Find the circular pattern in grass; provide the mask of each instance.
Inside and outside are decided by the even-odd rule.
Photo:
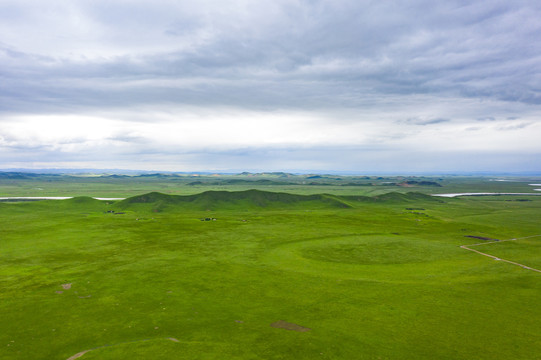
[[[433,261],[446,256],[441,247],[427,241],[423,241],[408,239],[396,240],[383,237],[378,237],[372,241],[364,239],[354,239],[334,241],[328,241],[323,243],[311,244],[306,244],[307,246],[299,249],[303,257],[320,261],[334,262],[339,263],[368,265],[373,264],[397,264],[416,263]]]
[[[336,238],[313,239],[285,244],[271,250],[265,255],[264,262],[280,269],[317,276],[360,280],[392,282],[415,281],[426,281],[443,278],[454,280],[458,265],[456,259],[461,253],[458,247],[440,241],[395,235],[354,235]]]

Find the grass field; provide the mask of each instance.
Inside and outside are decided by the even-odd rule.
[[[264,192],[212,192],[190,197],[174,197],[153,193],[115,202],[79,197],[68,200],[0,204],[0,359],[68,359],[79,353],[81,359],[541,359],[541,274],[462,249],[458,246],[483,242],[467,235],[501,240],[541,234],[541,198],[503,196],[445,199],[414,194],[391,194],[367,199],[349,189],[341,194],[308,197]],[[541,236],[480,245],[475,249],[541,269]],[[87,182],[85,195],[102,196],[106,193]],[[149,188],[119,188],[109,193],[118,196]],[[51,184],[48,195],[66,195],[59,184]],[[18,196],[5,190],[14,184],[0,184],[5,196]],[[80,181],[72,189],[86,187]],[[465,189],[459,182],[453,189]]]

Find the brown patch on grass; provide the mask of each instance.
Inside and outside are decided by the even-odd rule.
[[[88,352],[92,350],[86,350],[81,352],[80,352],[74,355],[67,359],[68,360],[73,360],[81,357]]]
[[[270,324],[271,327],[300,332],[306,332],[312,330],[309,328],[305,327],[292,323],[287,322],[282,320],[280,320]]]
[[[66,283],[68,284],[63,284],[61,285],[64,290],[68,290],[71,289],[72,284],[70,283]]]

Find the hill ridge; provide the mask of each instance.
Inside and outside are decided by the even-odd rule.
[[[388,193],[372,197],[364,196],[341,196],[326,194],[317,194],[305,195],[280,192],[273,192],[254,189],[239,191],[211,190],[196,194],[188,195],[173,195],[156,192],[152,192],[128,198],[117,203],[120,208],[126,208],[134,206],[152,205],[154,210],[160,211],[170,207],[187,206],[193,209],[208,210],[214,210],[232,208],[244,209],[259,208],[297,207],[328,208],[351,208],[360,202],[409,202],[423,200],[435,200],[429,195],[418,193]]]
[[[264,208],[269,207],[302,205],[310,203],[317,207],[348,208],[352,206],[338,198],[331,195],[322,194],[308,195],[304,195],[276,192],[271,192],[254,189],[240,191],[219,191],[213,190],[191,195],[170,195],[157,192],[153,192],[128,198],[118,203],[119,207],[125,208],[133,205],[150,204],[163,208],[169,206],[180,206],[184,205],[202,209],[213,209],[235,207],[239,207],[243,206],[247,208],[259,207]]]

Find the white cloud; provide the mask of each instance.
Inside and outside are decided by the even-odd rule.
[[[166,158],[187,156],[196,153],[212,153],[241,154],[247,159],[255,157],[242,149],[257,153],[256,149],[264,149],[285,154],[288,148],[297,153],[318,153],[317,148],[341,149],[343,158],[351,156],[360,149],[383,152],[440,152],[461,154],[465,151],[505,152],[541,152],[538,137],[540,125],[532,121],[523,121],[512,126],[507,126],[507,120],[480,122],[476,119],[456,118],[452,120],[426,117],[420,111],[417,118],[401,119],[400,107],[385,112],[373,109],[360,113],[354,110],[344,110],[340,112],[272,111],[265,112],[231,108],[216,108],[204,110],[197,108],[186,109],[172,107],[166,112],[148,108],[137,111],[111,111],[89,115],[28,115],[5,118],[0,124],[0,147],[7,149],[27,149],[28,160],[45,152],[52,157],[76,156],[89,161],[97,161],[104,153],[134,162],[144,158],[153,158],[159,162],[167,162]]]
[[[48,161],[96,164],[101,159],[126,164],[141,161],[148,166],[211,166],[220,157],[222,166],[246,163],[307,167],[343,167],[336,158],[351,158],[350,167],[367,165],[366,151],[379,167],[406,166],[402,155],[426,152],[464,159],[464,150],[474,154],[524,154],[541,153],[535,134],[539,134],[541,49],[538,41],[540,6],[528,0],[506,3],[489,1],[465,2],[394,1],[383,2],[283,0],[268,2],[237,0],[226,3],[210,0],[194,2],[170,0],[144,1],[52,1],[5,0],[0,5],[0,144],[4,165],[15,159],[35,164]],[[426,155],[424,165],[428,170],[435,157]],[[474,155],[465,157],[471,163],[476,162]]]

